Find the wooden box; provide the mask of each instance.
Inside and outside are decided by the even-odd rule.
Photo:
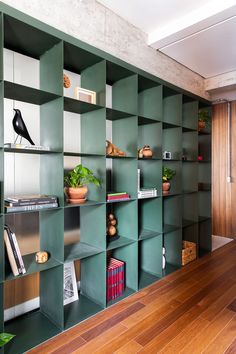
[[[192,242],[187,241],[183,241],[182,246],[182,264],[183,266],[196,259],[196,244]]]

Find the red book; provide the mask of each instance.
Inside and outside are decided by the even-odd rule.
[[[126,193],[124,194],[113,196],[107,196],[107,200],[117,200],[125,198],[124,199],[131,197],[129,195],[129,194]]]

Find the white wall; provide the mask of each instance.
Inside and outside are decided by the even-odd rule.
[[[45,0],[4,0],[3,2],[44,22],[86,42],[96,47],[104,50],[126,61],[169,82],[185,89],[205,98],[210,98],[204,89],[204,79],[199,75],[195,73],[163,54],[147,46],[147,35],[99,3],[94,0],[55,0],[51,1]]]

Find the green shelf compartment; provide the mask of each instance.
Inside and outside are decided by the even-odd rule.
[[[195,243],[196,245],[197,256],[198,258],[199,240],[199,227],[198,223],[194,223],[194,224],[187,226],[184,228],[183,229],[183,240]]]
[[[131,199],[137,198],[137,160],[133,159],[107,159],[107,164],[106,168],[107,178],[106,177],[107,185],[107,192],[111,191],[118,192],[125,192],[129,194]]]
[[[211,163],[199,163],[198,166],[198,182],[203,184],[203,190],[205,184],[205,188],[206,187],[211,185]]]
[[[198,192],[198,210],[199,216],[207,218],[210,218],[211,216],[211,193],[209,192]]]
[[[151,119],[149,124],[139,124],[138,129],[138,149],[141,149],[144,145],[149,145],[153,153],[153,159],[162,159],[162,123],[158,122],[154,123]],[[139,120],[140,122],[140,118],[139,116]]]
[[[138,115],[142,117],[154,119],[153,120],[161,121],[162,119],[162,111],[163,107],[162,103],[163,91],[163,87],[157,83],[153,81],[139,75],[138,78]]]
[[[176,267],[180,268],[182,264],[182,230],[180,229],[164,234],[163,243],[163,247],[165,247],[166,264],[167,268],[163,270],[163,276],[170,272],[175,271]],[[171,270],[172,266],[174,270]],[[169,271],[168,268],[170,268],[171,269]],[[170,267],[167,266],[169,265]]]
[[[22,353],[58,334],[63,330],[63,291],[61,290],[63,286],[63,265],[60,266],[43,271],[39,273],[39,285],[40,291],[39,298],[40,304],[39,309],[14,318],[6,322],[5,321],[4,331],[16,335],[10,343],[5,348],[5,352],[10,353]],[[16,280],[11,280],[11,282],[17,282],[17,278]]]
[[[120,297],[108,303],[107,306],[109,306],[117,302],[130,295],[138,290],[138,242],[134,242],[131,244],[127,245],[111,250],[107,251],[107,260],[111,257],[123,261],[125,264],[125,290],[123,296]]]
[[[181,268],[182,267],[178,265],[178,266],[172,264],[166,263],[166,266],[164,270],[163,268],[162,275],[163,277],[167,276],[172,273],[175,272]]]
[[[96,206],[89,206],[85,208],[76,207],[74,208],[68,208],[64,209],[64,261],[67,262],[92,256],[100,253],[106,249],[105,230],[106,230],[105,217],[105,205],[101,204]]]
[[[180,161],[174,161],[167,160],[163,161],[163,166],[171,169],[176,171],[176,172],[175,176],[171,179],[170,183],[171,185],[169,193],[167,195],[163,195],[164,197],[168,197],[168,196],[180,194],[182,191],[182,172],[183,174],[182,167],[182,162]]]
[[[158,196],[160,196],[162,192],[162,161],[160,160],[143,159],[142,161],[141,158],[138,162],[138,167],[140,170],[140,188],[148,189],[149,188],[156,188]]]
[[[71,327],[104,309],[106,305],[106,253],[102,251],[102,253],[90,256],[82,259],[76,262],[77,264],[79,262],[76,267],[77,270],[76,273],[80,281],[79,299],[78,300],[64,306],[64,326],[66,330]]]
[[[202,162],[203,161],[211,161],[211,135],[205,135],[203,134],[198,136],[199,148],[199,156],[200,154],[203,158]]]
[[[200,221],[198,225],[199,241],[199,256],[201,256],[207,253],[212,251],[212,219],[210,218],[203,218],[202,216],[201,223]]]
[[[163,152],[166,151],[171,152],[171,158],[174,160],[182,160],[182,128],[181,127],[177,127],[173,128],[163,129],[163,135],[162,139],[163,143],[162,148]]]
[[[142,199],[138,200],[138,230],[139,240],[154,237],[162,233],[162,199],[160,198],[154,198],[152,199]]]
[[[191,161],[198,161],[198,135],[197,131],[187,131],[189,132],[184,132],[182,135],[182,141],[183,155],[185,159],[184,162]]]
[[[123,119],[125,119],[133,116],[134,115],[121,111],[110,108],[106,108],[106,119],[112,121]]]
[[[117,221],[116,227],[117,233],[120,237],[116,240],[112,240],[112,237],[107,236],[107,249],[109,250],[123,246],[133,242],[138,239],[138,226],[137,203],[137,199],[128,203],[115,203],[107,204],[106,216],[111,213],[114,214]]]
[[[0,199],[1,197],[0,204],[0,213],[3,213],[4,211],[4,150],[2,149],[0,149]]]
[[[86,102],[69,97],[64,97],[64,111],[78,114],[82,114],[98,110],[102,108],[102,106],[99,106],[99,105]]]
[[[195,100],[185,95],[183,95],[183,101],[182,110],[183,118],[182,122],[183,128],[196,130],[197,132],[198,128],[198,101]]]
[[[5,259],[4,240],[3,234],[4,232],[4,218],[1,214],[0,217],[0,284],[3,282],[4,278],[4,271]],[[0,322],[0,327],[1,325],[1,320]],[[1,295],[0,298],[1,300]],[[1,310],[0,312],[1,314]],[[0,317],[1,319],[1,315]]]
[[[139,271],[138,275],[139,281],[139,290],[149,285],[158,280],[162,277],[162,245],[163,241],[162,239],[162,235],[159,236],[143,240],[139,242]]]
[[[183,217],[183,221],[182,226],[185,227],[189,225],[190,224],[199,222],[198,221],[198,197],[197,193],[193,193],[189,194],[184,194],[182,198],[182,206],[183,214],[182,212]]]
[[[126,112],[130,114],[137,115],[138,99],[138,75],[131,71],[117,64],[107,61],[106,66],[106,81],[107,85],[111,86],[112,98],[112,107],[111,108],[120,111]]]
[[[0,30],[1,28],[0,34],[1,32],[0,39],[0,81],[2,81],[4,76],[4,65],[3,67],[4,61],[3,57],[4,47],[4,27],[3,29],[4,22],[3,17],[3,13],[1,13],[0,16]]]
[[[170,232],[171,230],[175,230],[182,227],[182,197],[181,195],[179,196],[173,196],[169,198],[164,198],[163,201],[163,232],[166,233]]]
[[[198,191],[198,163],[196,162],[192,162],[194,163],[183,163],[182,166],[182,185],[183,191]]]
[[[182,95],[170,89],[166,88],[164,88],[163,93],[163,122],[179,126],[182,126]]]
[[[119,119],[112,121],[107,120],[106,128],[107,130],[107,139],[113,143],[126,154],[126,157],[137,157],[137,140],[138,134],[137,121],[137,117],[133,116],[132,117],[128,117],[124,119]]]

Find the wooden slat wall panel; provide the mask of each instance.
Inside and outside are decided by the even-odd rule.
[[[236,150],[236,102],[231,102],[232,124],[231,134],[232,142],[232,173],[233,179],[232,183],[227,183],[227,159],[228,153],[227,149],[228,145],[227,130],[228,132],[227,109],[227,103],[218,104],[213,106],[212,123],[212,206],[213,228],[213,234],[227,237],[236,238],[236,225],[234,209],[236,205],[236,188],[235,184],[236,180]]]

